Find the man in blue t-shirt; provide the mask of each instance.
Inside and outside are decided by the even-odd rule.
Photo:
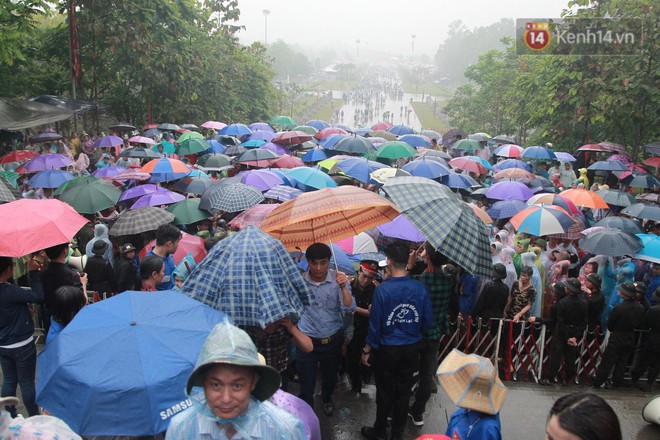
[[[376,399],[377,407],[376,420],[373,427],[364,425],[360,431],[364,437],[375,440],[386,438],[387,418],[392,415],[392,425],[391,439],[402,439],[405,427],[414,373],[419,364],[419,346],[423,332],[431,327],[433,323],[431,300],[427,287],[423,283],[413,280],[407,273],[407,264],[409,256],[409,247],[402,242],[395,242],[386,248],[387,268],[391,276],[375,289],[369,319],[369,330],[362,356],[362,362],[369,367],[373,365],[377,391]]]
[[[156,231],[156,244],[147,255],[153,255],[161,257],[164,262],[164,271],[165,275],[161,283],[156,286],[156,289],[160,291],[173,289],[174,283],[172,273],[177,268],[172,255],[177,251],[179,243],[182,237],[182,233],[177,227],[172,224],[165,224],[158,227]]]

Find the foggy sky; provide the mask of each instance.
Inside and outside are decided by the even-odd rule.
[[[414,40],[414,55],[426,55],[433,57],[439,45],[446,37],[446,28],[453,21],[459,19],[471,29],[478,26],[486,26],[505,18],[528,18],[559,17],[569,0],[502,0],[498,1],[476,0],[325,0],[239,0],[240,18],[239,24],[247,28],[239,32],[240,43],[249,44],[255,41],[264,42],[265,28],[264,9],[271,10],[268,19],[268,44],[281,39],[290,44],[320,49],[329,47],[356,48],[358,38],[361,52],[374,51],[383,52],[393,56],[410,56],[412,52],[412,34],[416,36]]]

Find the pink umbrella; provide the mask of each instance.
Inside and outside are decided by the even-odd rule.
[[[625,178],[631,175],[633,173],[632,172],[644,174],[648,174],[648,172],[643,168],[639,165],[632,163],[628,163],[625,165],[627,165],[630,171],[616,171],[612,173],[620,180]]]
[[[284,155],[277,159],[272,162],[272,166],[278,168],[293,168],[303,166],[305,166],[304,162],[300,158],[290,155]]]
[[[314,135],[314,139],[315,138],[319,140],[324,139],[329,136],[335,134],[347,135],[349,134],[346,130],[336,127],[329,127],[322,130],[321,130]]]
[[[139,181],[145,181],[151,179],[151,175],[148,173],[143,173],[135,169],[128,169],[113,177],[113,180],[118,181],[134,180]]]
[[[449,161],[448,163],[455,168],[461,169],[465,171],[472,172],[479,174],[487,174],[488,171],[484,165],[477,161],[468,157],[458,157]]]
[[[191,253],[195,262],[199,264],[203,260],[206,255],[206,251],[204,245],[205,240],[201,237],[183,232],[177,251],[173,255],[174,262],[177,264],[189,253]],[[155,239],[146,245],[139,253],[140,258],[143,258],[155,245]]]
[[[378,252],[374,239],[365,232],[363,232],[357,235],[333,242],[348,254],[350,255],[366,253],[374,253]]]
[[[209,120],[211,121],[207,121],[201,125],[201,127],[206,128],[212,129],[219,130],[227,126],[227,124],[217,121],[213,121]]]
[[[157,143],[152,138],[141,136],[134,136],[128,139],[129,143],[135,143],[151,145],[155,145]]]
[[[626,154],[614,154],[607,158],[607,161],[619,161],[627,164],[628,163],[632,162],[630,157]]]
[[[235,227],[239,229],[242,229],[250,225],[259,226],[272,210],[279,206],[278,204],[257,204],[244,211],[229,222],[229,226]]]
[[[607,151],[611,151],[626,155],[627,155],[627,151],[625,147],[619,144],[614,143],[610,142],[601,142],[597,145],[604,147]]]
[[[374,130],[386,130],[393,126],[394,125],[388,122],[379,122],[371,126],[371,129]]]

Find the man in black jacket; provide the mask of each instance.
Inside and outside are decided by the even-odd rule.
[[[586,299],[588,314],[588,340],[591,341],[596,327],[600,325],[602,312],[605,306],[605,297],[601,290],[602,279],[597,273],[591,273],[586,276],[586,280],[581,290],[586,294]],[[604,329],[599,332],[604,335]]]
[[[116,292],[116,283],[115,274],[111,264],[103,256],[109,247],[108,243],[102,240],[98,240],[93,245],[92,251],[93,256],[89,257],[84,269],[88,276],[88,288],[93,291],[98,292],[99,296],[104,297],[105,295],[110,296]]]
[[[581,284],[577,278],[570,278],[563,283],[567,296],[560,300],[553,308],[556,313],[556,324],[553,334],[549,367],[546,377],[539,382],[545,386],[555,380],[560,366],[562,357],[564,358],[565,382],[569,383],[574,377],[576,372],[575,364],[578,342],[582,337],[587,325],[587,303],[577,296],[581,291]]]
[[[117,282],[117,294],[128,290],[139,290],[141,288],[137,270],[133,263],[133,260],[135,256],[136,248],[131,243],[127,243],[120,247],[120,256],[115,263],[115,271]]]
[[[657,305],[652,306],[646,311],[639,328],[651,330],[647,336],[637,363],[633,368],[631,375],[636,386],[643,391],[647,392],[651,390],[660,371],[660,287],[658,287],[654,293],[653,298]],[[646,385],[640,381],[641,375],[645,372],[648,367],[647,380]]]

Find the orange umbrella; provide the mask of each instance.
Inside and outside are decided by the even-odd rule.
[[[400,214],[394,204],[378,194],[351,186],[343,186],[334,188],[327,188],[303,194],[278,206],[261,223],[260,228],[283,243],[287,250],[294,251],[298,248],[303,249],[316,242],[326,243],[354,236],[378,225],[394,220]]]
[[[601,196],[594,192],[578,188],[576,189],[571,189],[561,192],[560,195],[572,201],[576,206],[594,209],[609,209],[609,205],[604,200]]]
[[[465,204],[471,208],[479,219],[483,221],[484,224],[492,224],[493,220],[486,211],[476,205],[464,202]]]
[[[141,168],[139,172],[146,173],[188,173],[192,170],[186,166],[186,164],[179,160],[170,158],[163,158],[159,159],[154,159],[150,161]]]

